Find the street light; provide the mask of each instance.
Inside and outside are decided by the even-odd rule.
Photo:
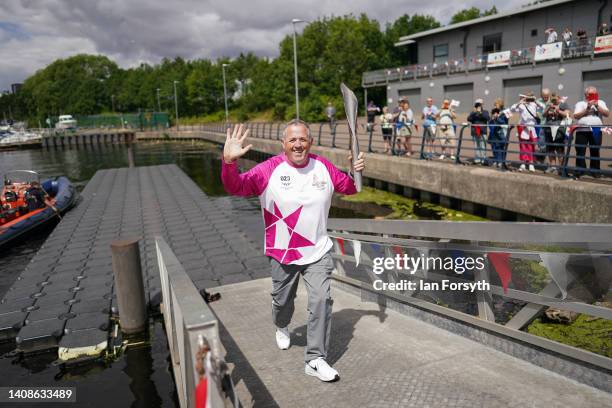
[[[227,91],[226,80],[225,67],[229,65],[224,63],[223,65],[222,63],[223,82],[224,92],[225,115],[226,123],[228,122],[228,108]]]
[[[177,95],[177,90],[176,86],[178,82],[178,81],[175,80],[173,83],[174,85],[174,93],[175,105],[175,109],[176,123],[177,131],[180,131],[179,122],[178,106]]]
[[[158,108],[158,112],[161,112],[160,94],[160,88],[158,88],[156,89],[157,95],[157,100]]]
[[[293,31],[293,37],[294,59],[294,67],[295,89],[296,113],[296,119],[300,120],[299,119],[299,102],[298,79],[297,57],[296,28],[295,24],[305,22],[304,20],[296,19],[292,19]]]

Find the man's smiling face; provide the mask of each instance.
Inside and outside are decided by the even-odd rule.
[[[308,156],[311,146],[312,140],[309,136],[306,126],[302,124],[293,124],[288,127],[282,140],[284,152],[288,160],[295,166],[302,166],[306,164],[308,160]]]

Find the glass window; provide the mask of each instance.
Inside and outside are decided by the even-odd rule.
[[[438,63],[442,63],[448,60],[448,43],[444,44],[435,45],[433,55],[434,53],[434,62]]]
[[[538,30],[536,29],[532,29],[531,31],[531,35],[532,37],[536,37],[538,34]]]
[[[501,51],[502,41],[502,33],[497,33],[495,34],[487,35],[483,37],[483,54]]]

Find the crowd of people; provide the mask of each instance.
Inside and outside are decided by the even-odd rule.
[[[548,173],[561,173],[563,169],[572,168],[572,174],[576,179],[588,172],[595,178],[601,177],[600,152],[604,127],[603,119],[609,117],[610,112],[605,101],[600,98],[595,87],[590,86],[585,89],[584,100],[577,102],[572,108],[566,98],[547,89],[542,89],[539,99],[531,90],[521,94],[517,102],[506,108],[501,98],[496,99],[491,110],[487,110],[482,99],[476,99],[467,119],[474,147],[463,146],[462,152],[473,151],[473,163],[508,170],[511,164],[507,157],[508,153],[518,153],[518,172],[535,172],[538,164]],[[444,99],[440,107],[436,106],[432,98],[428,97],[420,115],[423,141],[421,158],[456,159],[457,128],[456,124],[458,101]],[[397,107],[391,110],[386,105],[381,110],[371,100],[367,107],[368,130],[373,130],[378,118],[385,148],[384,152],[410,156],[414,154],[412,139],[419,131],[408,98],[401,98]],[[516,127],[517,141],[512,141],[510,136],[512,127]],[[568,156],[575,157],[575,167],[570,166]],[[488,157],[487,144],[493,153]],[[590,162],[588,170],[586,163],[587,158]],[[518,145],[518,150],[510,144]],[[585,156],[588,147],[589,157]]]

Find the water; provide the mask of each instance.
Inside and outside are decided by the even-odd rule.
[[[159,319],[151,319],[150,326],[151,340],[143,347],[129,350],[115,362],[105,364],[101,363],[65,370],[53,364],[56,353],[41,354],[23,359],[11,355],[0,358],[0,386],[72,386],[77,388],[78,406],[95,406],[172,407],[178,406],[163,326]],[[128,166],[127,146],[109,145],[101,147],[82,147],[78,149],[49,149],[0,152],[0,174],[17,169],[29,169],[38,171],[42,178],[66,175],[81,191],[97,170]],[[134,165],[139,166],[175,163],[184,171],[211,197],[221,197],[226,195],[220,182],[220,150],[218,146],[201,142],[193,143],[180,143],[159,142],[138,144],[133,147]],[[35,254],[57,222],[39,230],[8,248],[0,249],[0,296],[1,298]],[[387,210],[371,208],[365,211],[345,205],[332,207],[331,217],[371,217]],[[251,168],[260,157],[249,156],[251,160],[241,160],[240,167]],[[2,344],[0,348],[0,354],[7,353],[14,349],[14,344]],[[254,211],[260,212],[254,205]]]

